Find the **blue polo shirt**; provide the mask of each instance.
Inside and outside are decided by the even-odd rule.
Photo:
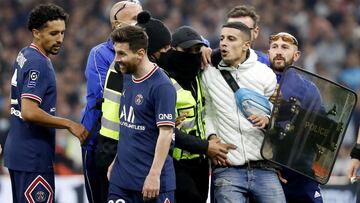
[[[55,129],[43,127],[33,123],[24,121],[21,116],[21,99],[26,98],[31,99],[39,103],[40,108],[49,114],[55,115],[56,95],[56,84],[55,73],[51,62],[49,58],[42,54],[35,44],[31,44],[30,46],[22,49],[19,53],[13,66],[14,72],[11,82],[11,112],[10,121],[11,127],[5,145],[4,152],[5,166],[13,170],[32,172],[52,172],[54,159],[55,147]]]

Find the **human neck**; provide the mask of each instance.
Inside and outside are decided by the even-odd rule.
[[[153,68],[153,66],[149,59],[147,58],[149,57],[145,57],[140,63],[137,70],[133,73],[134,78],[138,79],[143,77],[149,73]]]
[[[40,45],[40,43],[35,40],[33,40],[32,43],[33,44],[37,47],[35,48],[39,48],[37,49],[44,55],[48,57],[49,57],[50,54],[46,52],[44,48]]]
[[[251,52],[247,51],[245,52],[243,52],[239,59],[238,59],[235,61],[229,64],[228,65],[232,67],[236,67],[240,64],[241,64],[248,58],[250,54],[249,53]]]

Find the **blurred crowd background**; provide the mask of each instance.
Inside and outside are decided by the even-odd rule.
[[[160,19],[167,24],[171,31],[182,25],[191,25],[201,34],[210,41],[213,48],[218,46],[220,29],[227,12],[236,5],[243,4],[254,6],[260,17],[260,34],[253,47],[266,53],[268,46],[268,39],[271,34],[282,31],[290,32],[299,39],[302,53],[301,61],[297,65],[331,80],[339,82],[360,94],[360,0],[251,0],[246,1],[228,0],[140,0],[145,10],[149,10],[155,18]],[[86,100],[86,90],[84,72],[88,53],[91,47],[106,40],[111,32],[108,18],[110,8],[117,1],[111,0],[50,0],[46,1],[32,0],[0,0],[0,141],[3,142],[9,128],[10,94],[10,81],[12,74],[12,65],[20,49],[30,44],[31,40],[31,34],[26,27],[28,13],[35,5],[45,2],[53,2],[63,7],[70,15],[62,51],[52,59],[57,75],[58,94],[57,107],[57,115],[79,121],[81,112]],[[56,161],[56,173],[64,175],[81,173],[81,154],[78,141],[65,130],[57,130]],[[350,163],[349,154],[357,134],[360,117],[360,105],[358,104],[348,129],[332,175],[346,175],[346,166]],[[8,173],[3,167],[0,173]]]

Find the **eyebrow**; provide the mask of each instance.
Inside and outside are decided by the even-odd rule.
[[[123,7],[120,8],[114,15],[114,20],[118,20],[117,19],[116,15],[122,10],[126,7],[126,3],[124,3]]]

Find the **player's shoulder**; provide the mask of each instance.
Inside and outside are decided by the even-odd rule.
[[[49,68],[51,67],[51,63],[49,58],[43,55],[36,50],[32,48],[23,48],[18,54],[16,58],[16,62],[19,67],[24,70],[30,69],[45,70],[45,68]]]
[[[161,68],[157,67],[153,75],[154,77],[153,81],[154,79],[155,84],[161,85],[165,84],[169,84],[172,85],[171,79],[170,78],[165,71]]]

